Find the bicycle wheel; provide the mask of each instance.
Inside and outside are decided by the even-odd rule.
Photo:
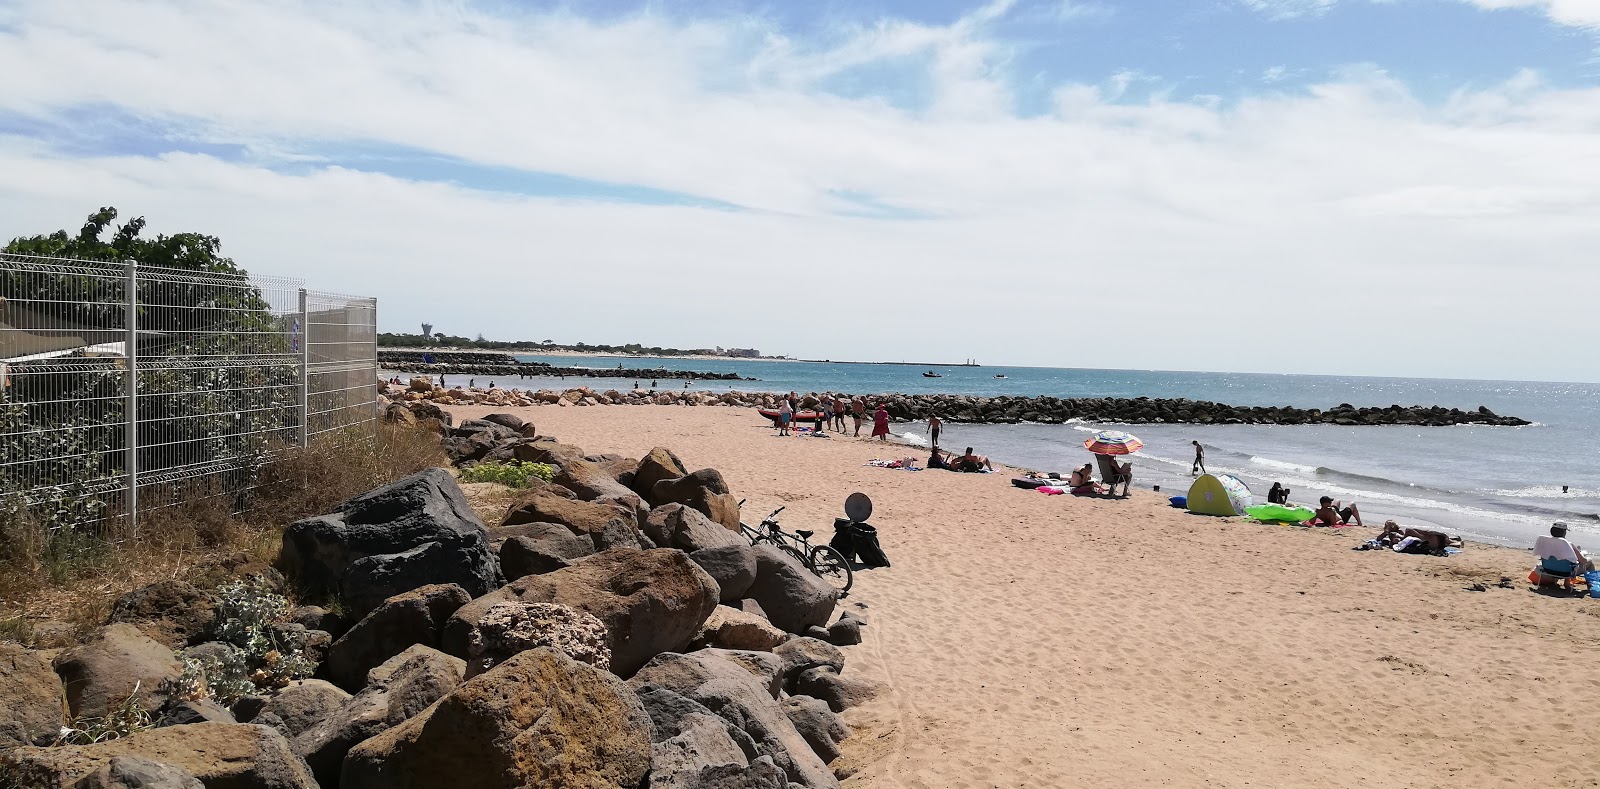
[[[809,565],[813,572],[833,586],[842,594],[848,592],[853,584],[853,572],[849,564],[840,552],[828,545],[821,545],[812,548]]]

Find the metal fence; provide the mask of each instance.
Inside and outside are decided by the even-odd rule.
[[[8,512],[23,509],[53,528],[118,521],[133,530],[140,512],[174,503],[197,491],[234,497],[235,510],[242,506],[255,469],[279,448],[307,444],[317,434],[376,421],[376,300],[307,291],[300,280],[0,253],[0,503]]]

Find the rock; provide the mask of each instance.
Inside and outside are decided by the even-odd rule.
[[[453,416],[447,411],[432,403],[426,402],[414,402],[409,406],[413,414],[419,421],[434,420],[443,428],[450,428],[453,424]]]
[[[762,686],[773,699],[780,698],[783,688],[783,660],[772,653],[758,651],[709,648],[701,651],[707,655],[714,655],[742,668],[752,675]]]
[[[653,485],[649,500],[657,506],[669,503],[678,503],[696,510],[730,531],[737,533],[739,528],[737,499],[731,495],[719,472],[714,469],[703,469],[676,479],[659,481]]]
[[[762,617],[770,622],[770,620],[765,611],[756,600],[747,598],[743,598],[734,602],[727,604],[730,606],[746,613]]]
[[[361,620],[332,645],[324,670],[330,680],[346,690],[357,691],[366,683],[368,671],[417,644],[438,648],[443,625],[450,616],[471,600],[464,589],[454,584],[425,586],[391,597]]]
[[[643,532],[658,546],[675,548],[691,553],[702,549],[749,544],[738,534],[732,532],[713,522],[702,513],[679,503],[669,503],[657,507],[650,511],[642,528]]]
[[[303,757],[324,789],[339,786],[341,766],[351,748],[414,717],[461,684],[465,670],[465,662],[428,647],[417,644],[371,671],[368,686],[338,709],[293,738],[293,751]]]
[[[273,714],[282,725],[281,730],[289,737],[295,737],[337,712],[346,705],[353,696],[331,683],[316,679],[295,681],[281,690],[267,702],[261,710],[262,714]]]
[[[697,645],[736,650],[771,651],[787,639],[788,635],[765,619],[724,605],[718,605],[706,621],[693,643]]]
[[[837,597],[837,591],[798,562],[772,545],[762,544],[754,547],[757,561],[757,575],[746,595],[758,602],[771,622],[787,632],[798,633],[813,625],[825,626],[831,617]]]
[[[473,626],[468,637],[467,677],[471,678],[526,650],[538,647],[551,647],[578,661],[606,671],[610,666],[609,637],[604,624],[594,617],[559,604],[545,603],[503,602],[491,606]]]
[[[242,723],[254,722],[256,718],[260,715],[270,701],[269,697],[258,695],[249,695],[238,698],[229,709],[237,720]]]
[[[347,631],[350,625],[343,617],[320,606],[300,606],[291,610],[288,615],[289,621],[300,624],[310,630],[320,630],[325,632],[336,639]]]
[[[427,584],[455,583],[472,595],[481,595],[498,585],[498,572],[485,529],[471,509],[453,478],[442,469],[429,469],[346,501],[334,513],[298,521],[285,529],[282,561],[302,585],[314,589],[338,589],[352,615],[362,616],[389,597]]]
[[[202,723],[191,725],[150,729],[129,736],[84,746],[26,747],[11,751],[0,764],[20,786],[56,789],[70,789],[74,783],[110,764],[116,757],[135,756],[181,768],[212,789],[317,789],[317,784],[304,764],[290,749],[287,740],[274,729],[248,724]]]
[[[507,539],[518,536],[529,537],[536,541],[555,540],[560,544],[549,546],[558,555],[570,558],[577,558],[594,552],[592,539],[576,534],[567,527],[558,523],[533,522],[506,526],[489,527],[488,532],[491,545],[496,551],[500,550]]]
[[[614,675],[573,660],[555,649],[540,648],[520,653],[491,670],[467,681],[425,712],[351,750],[344,764],[340,785],[346,789],[425,789],[462,785],[462,776],[471,776],[473,787],[636,788],[645,779],[651,761],[650,720],[635,695]]]
[[[499,548],[499,561],[502,572],[509,582],[526,576],[544,574],[570,566],[572,561],[560,555],[557,549],[547,543],[523,536],[513,536]],[[582,542],[588,553],[594,552],[592,546],[588,541],[567,533]],[[564,527],[554,526],[564,531]]]
[[[839,786],[832,774],[796,729],[777,700],[773,698],[759,680],[743,667],[709,650],[686,655],[671,653],[659,655],[637,673],[630,682],[637,690],[650,683],[699,703],[742,730],[754,740],[760,752],[771,757],[792,782],[814,789],[832,788]]]
[[[430,376],[417,376],[410,379],[408,383],[408,387],[410,391],[425,393],[432,392],[435,387]]]
[[[839,715],[831,710],[826,702],[806,696],[793,696],[783,700],[784,710],[797,730],[824,763],[832,763],[841,753],[840,743],[850,734],[850,730]]]
[[[861,627],[866,623],[851,612],[844,612],[827,630],[828,635],[827,642],[837,646],[848,646],[862,643]]]
[[[194,701],[183,701],[169,708],[161,717],[158,726],[167,726],[190,725],[202,723],[238,723],[230,711],[213,700],[206,699]]]
[[[793,692],[798,695],[810,696],[824,700],[834,712],[841,712],[871,699],[881,691],[881,686],[876,682],[856,676],[846,678],[827,666],[819,666],[801,672],[795,679]]]
[[[282,622],[271,625],[267,630],[274,643],[282,645],[297,645],[306,658],[320,665],[326,663],[333,639],[327,632],[316,630],[309,630],[303,625],[293,622]]]
[[[116,600],[109,621],[131,624],[149,637],[174,650],[208,640],[216,624],[218,602],[214,596],[182,581],[164,580],[131,591]]]
[[[630,490],[630,495],[637,495],[631,488],[629,484],[632,480],[640,460],[611,454],[601,455],[586,456],[585,460],[595,464],[599,467],[611,478]]]
[[[444,650],[454,655],[467,656],[470,631],[493,605],[504,602],[556,603],[590,614],[604,623],[610,635],[612,671],[627,677],[657,653],[684,649],[716,606],[718,591],[715,582],[679,551],[667,549],[644,550],[614,549],[587,558],[573,566],[546,574],[525,577],[465,605],[447,622],[443,635]]]
[[[497,424],[506,428],[515,434],[527,436],[532,434],[529,430],[532,425],[516,415],[508,413],[494,413],[483,417],[481,421]]]
[[[620,483],[604,468],[597,464],[580,458],[569,461],[561,466],[561,470],[552,481],[573,491],[580,500],[589,501],[605,496],[632,495],[633,491]]]
[[[0,753],[17,746],[47,743],[55,737],[66,720],[66,706],[63,686],[47,654],[30,650],[16,644],[0,642]]]
[[[681,478],[687,474],[687,469],[679,458],[670,450],[663,447],[655,447],[638,464],[630,484],[631,488],[642,497],[653,504],[659,504],[653,498],[653,487],[657,482]]]
[[[685,716],[679,722],[680,733],[652,745],[650,789],[783,789],[789,785],[785,773],[767,756],[758,757],[753,764],[728,734],[726,722],[709,713],[698,713]]]
[[[154,761],[137,756],[117,756],[101,767],[75,783],[73,789],[205,789],[204,785],[191,773],[179,767]]]
[[[182,674],[182,666],[170,649],[150,638],[130,624],[118,623],[102,627],[85,643],[65,651],[55,660],[55,670],[62,680],[71,717],[102,717],[119,706],[137,690],[139,702],[145,709],[155,711],[163,705],[165,696],[161,689],[164,682],[177,679]]]
[[[286,580],[279,570],[256,559],[253,555],[243,552],[237,552],[205,564],[201,573],[210,577],[218,579],[217,586],[226,581],[238,581],[250,586],[262,588],[275,594],[285,594],[288,588]]]
[[[416,427],[418,419],[407,406],[397,403],[390,403],[384,410],[384,417],[385,421],[402,425],[408,427]]]
[[[545,463],[564,468],[570,462],[582,460],[585,454],[581,448],[548,440],[536,440],[531,442],[520,444],[515,448],[515,458],[520,461]]]
[[[752,546],[741,540],[735,544],[701,549],[690,553],[690,558],[718,583],[721,602],[732,603],[741,599],[755,581],[757,570],[756,555]]]
[[[640,548],[636,516],[632,511],[618,504],[606,504],[570,500],[540,491],[527,497],[507,514],[502,527],[532,523],[553,523],[565,526],[574,534],[589,539],[596,551],[619,547]]]

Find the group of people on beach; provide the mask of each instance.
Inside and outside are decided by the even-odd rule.
[[[847,417],[853,420],[855,438],[859,437],[868,408],[866,398],[852,397],[847,400],[838,394],[821,397],[814,409],[814,435],[823,434],[825,428],[845,433]],[[792,391],[781,400],[778,409],[777,427],[779,436],[793,435],[791,427],[801,410],[801,401],[797,392]],[[886,442],[889,435],[890,418],[886,405],[880,402],[873,406],[872,417],[873,424],[870,436]]]

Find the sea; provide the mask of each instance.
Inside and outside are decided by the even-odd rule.
[[[1419,405],[1491,410],[1533,421],[1525,427],[1460,426],[1435,428],[1402,426],[1122,425],[1109,422],[999,425],[947,424],[940,442],[946,450],[971,447],[1000,463],[1063,474],[1091,459],[1082,443],[1097,430],[1122,428],[1140,437],[1145,447],[1135,455],[1135,487],[1158,488],[1162,494],[1185,495],[1192,482],[1193,440],[1205,445],[1207,471],[1234,475],[1246,483],[1261,504],[1273,481],[1290,488],[1293,503],[1314,503],[1322,495],[1357,504],[1368,526],[1388,520],[1444,530],[1473,540],[1526,548],[1555,521],[1567,522],[1575,542],[1600,549],[1600,384],[1438,379],[1056,368],[524,355],[520,360],[565,366],[657,368],[736,373],[756,381],[693,381],[693,388],[704,391],[839,392],[857,394],[896,392],[1031,396],[1188,398],[1244,406],[1305,407]],[[508,383],[525,388],[630,386],[633,380],[539,378]],[[926,446],[926,424],[896,424],[893,432],[907,444]],[[683,381],[661,379],[658,388],[682,388]]]

